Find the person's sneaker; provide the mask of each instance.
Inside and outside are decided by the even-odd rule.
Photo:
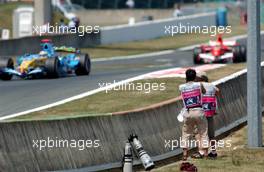
[[[208,157],[213,159],[217,158],[217,153],[215,152],[210,152],[208,155]]]

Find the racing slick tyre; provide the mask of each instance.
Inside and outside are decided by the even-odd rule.
[[[238,63],[242,61],[241,53],[240,48],[240,46],[236,46],[234,47],[233,48],[233,61],[234,63]]]
[[[76,70],[75,71],[76,75],[88,75],[90,74],[91,66],[91,62],[88,54],[80,54],[79,59],[80,57],[79,62],[79,64]]]
[[[246,46],[244,45],[240,45],[240,50],[241,62],[246,62],[246,54],[247,54],[246,50]]]
[[[46,66],[47,77],[50,78],[58,78],[59,76],[59,61],[58,57],[51,57],[53,58],[48,58],[46,61],[45,68]]]
[[[2,69],[7,68],[15,69],[14,68],[14,63],[12,59],[10,58],[0,58],[0,79],[3,80],[11,80],[13,75],[6,73],[2,72]]]
[[[195,49],[194,47],[193,54],[193,60],[194,64],[201,64],[202,62],[200,58],[199,59],[199,54],[202,53],[202,49],[200,47],[196,47]]]

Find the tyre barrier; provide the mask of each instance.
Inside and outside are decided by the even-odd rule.
[[[172,157],[181,153],[181,149],[177,148],[173,150],[165,146],[165,141],[179,139],[181,136],[181,130],[182,124],[178,122],[177,116],[182,107],[182,101],[178,98],[167,101],[144,108],[126,112],[121,112],[93,117],[87,116],[70,117],[63,119],[50,119],[35,121],[11,121],[1,121],[0,126],[0,171],[25,172],[50,171],[95,171],[109,169],[116,167],[122,168],[123,148],[126,142],[128,136],[132,133],[136,133],[140,136],[140,140],[145,150],[151,157],[153,161],[156,161]],[[215,116],[216,136],[229,130],[246,121],[246,69],[239,72],[215,82],[221,90],[222,96],[218,99],[219,105],[218,115]],[[38,148],[34,147],[33,141],[48,138],[70,140],[99,140],[99,146],[79,150],[79,148],[61,147],[45,148],[41,150]],[[262,82],[264,74],[264,69],[262,66]]]

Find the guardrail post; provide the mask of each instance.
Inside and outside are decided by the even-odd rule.
[[[248,126],[248,146],[252,148],[257,147],[262,147],[262,116],[261,105],[262,107],[261,100],[261,81],[262,83],[261,76],[261,68],[260,64],[261,60],[260,34],[260,0],[251,0],[247,1],[248,27],[248,34],[247,45],[248,49],[247,54],[247,70],[248,68],[247,77],[247,104]]]

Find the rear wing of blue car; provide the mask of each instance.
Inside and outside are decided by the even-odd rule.
[[[57,52],[61,52],[76,53],[80,53],[80,50],[76,48],[72,47],[60,46],[62,47],[54,47],[54,50]]]

